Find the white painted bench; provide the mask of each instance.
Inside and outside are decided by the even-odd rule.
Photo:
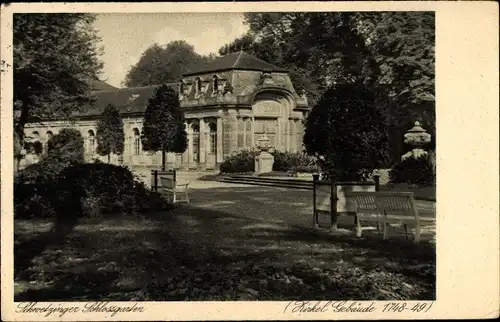
[[[354,198],[356,206],[356,216],[357,220],[356,231],[356,236],[361,237],[362,233],[362,221],[374,221],[382,224],[383,230],[383,239],[387,239],[388,236],[387,225],[403,225],[405,230],[406,237],[408,237],[408,225],[415,226],[415,231],[414,242],[417,243],[420,241],[421,226],[421,219],[415,204],[414,196],[413,192],[394,192],[380,191],[378,192],[349,192],[348,196]]]
[[[161,185],[157,188],[161,194],[174,204],[180,202],[189,203],[189,199],[188,192],[189,182],[183,183],[181,184],[177,182],[176,177],[176,172],[174,169],[173,171],[163,172],[159,173],[159,177]]]

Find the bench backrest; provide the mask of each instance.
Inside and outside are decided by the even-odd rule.
[[[384,211],[387,216],[394,215],[407,215],[411,216],[416,215],[416,208],[414,202],[414,196],[412,192],[380,192],[377,196],[378,207]]]
[[[163,171],[158,173],[159,178],[161,187],[168,188],[174,188],[176,184],[176,171],[174,170],[170,171]]]
[[[418,219],[418,215],[414,201],[414,194],[411,192],[398,192],[381,191],[377,192],[350,192],[348,196],[354,197],[356,201],[357,210],[364,212],[372,210],[377,210],[383,212],[389,217],[393,215],[415,216]]]
[[[372,192],[350,192],[346,193],[347,198],[348,197],[350,196],[354,197],[357,211],[364,212],[376,212],[378,208],[375,194]]]

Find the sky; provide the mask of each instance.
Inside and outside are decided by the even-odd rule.
[[[104,53],[101,59],[104,64],[101,79],[111,85],[121,87],[127,72],[131,66],[138,62],[142,54],[147,48],[155,43],[165,45],[174,40],[184,40],[194,46],[196,52],[205,55],[216,53],[221,46],[232,41],[246,32],[247,26],[243,24],[243,15],[239,13],[159,13],[129,14],[118,13],[114,14],[98,14],[94,26],[100,37]]]

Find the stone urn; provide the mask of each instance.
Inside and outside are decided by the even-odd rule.
[[[274,159],[273,155],[271,153],[273,149],[270,144],[270,139],[265,135],[258,139],[257,148],[258,154],[255,158],[255,174],[267,173],[272,172],[273,167]]]
[[[422,128],[420,122],[416,121],[413,128],[408,131],[404,136],[404,142],[412,147],[412,151],[410,151],[402,156],[402,161],[410,157],[418,158],[422,156],[426,156],[428,153],[422,148],[431,141],[431,136],[426,130]]]

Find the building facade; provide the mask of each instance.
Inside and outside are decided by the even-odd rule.
[[[287,71],[272,65],[244,52],[237,52],[221,57],[198,69],[184,75],[179,83],[167,84],[179,93],[180,106],[184,112],[186,129],[188,136],[188,149],[182,154],[167,153],[167,162],[168,168],[206,170],[217,169],[226,157],[240,150],[254,148],[260,136],[267,136],[275,150],[295,152],[302,151],[303,122],[309,110],[305,93],[299,94],[295,91]],[[96,98],[94,106],[75,116],[76,121],[71,123],[67,121],[47,121],[42,124],[29,123],[24,130],[28,140],[41,142],[45,146],[50,137],[63,128],[78,128],[85,140],[85,150],[87,162],[97,158],[107,162],[107,156],[97,156],[95,138],[97,121],[106,105],[113,104],[119,109],[124,123],[125,141],[125,151],[121,156],[112,155],[112,163],[134,166],[147,166],[154,167],[161,164],[161,152],[151,153],[142,150],[141,139],[143,115],[149,98],[153,96],[157,85],[148,87],[115,89],[106,88],[93,93]]]

